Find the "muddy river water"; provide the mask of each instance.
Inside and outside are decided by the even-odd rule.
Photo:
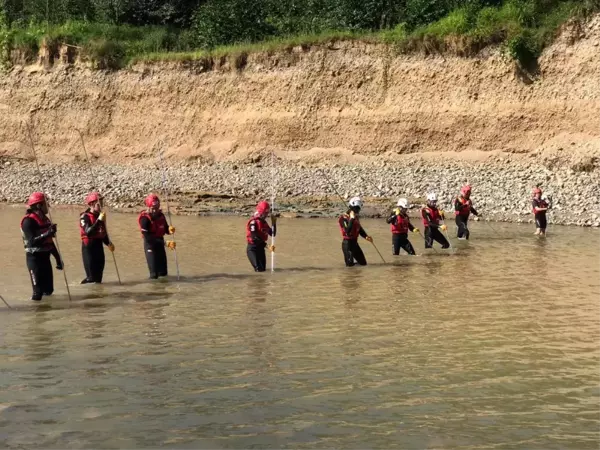
[[[363,221],[388,263],[384,265],[371,245],[362,243],[370,266],[344,268],[336,220],[289,219],[280,221],[276,273],[254,274],[245,256],[244,217],[175,217],[181,278],[150,282],[134,215],[110,213],[109,223],[123,284],[117,284],[113,262],[108,258],[104,286],[78,285],[84,274],[81,260],[77,210],[54,211],[73,300],[69,303],[61,273],[55,273],[56,293],[38,305],[28,300],[30,289],[18,227],[22,210],[5,207],[0,210],[0,293],[14,308],[0,308],[0,448],[220,448],[597,449],[600,444],[600,233],[596,230],[551,226],[546,240],[534,238],[531,225],[473,223],[470,243],[453,241],[453,251],[424,253],[422,238],[411,237],[420,256],[391,256],[389,229],[381,219]],[[170,253],[170,270],[175,273],[174,259]]]

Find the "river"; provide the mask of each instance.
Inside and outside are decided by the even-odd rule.
[[[61,273],[55,272],[56,294],[37,305],[27,299],[31,292],[18,228],[22,209],[0,208],[0,292],[14,309],[0,308],[0,448],[216,448],[597,449],[600,444],[600,234],[597,230],[550,226],[547,239],[534,238],[532,225],[473,223],[471,242],[452,240],[453,250],[424,253],[422,238],[411,237],[419,256],[392,257],[389,229],[382,219],[363,221],[388,264],[383,264],[370,244],[362,243],[370,266],[344,268],[336,220],[282,219],[279,226],[276,273],[254,274],[245,256],[244,217],[175,217],[181,280],[176,281],[173,254],[169,254],[171,280],[149,282],[135,215],[109,213],[109,223],[123,284],[119,287],[109,253],[103,286],[78,285],[84,274],[81,261],[77,210],[54,210],[72,296],[69,303]]]

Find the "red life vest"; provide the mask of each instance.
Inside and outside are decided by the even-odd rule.
[[[391,223],[391,230],[392,234],[407,234],[409,231],[409,225],[410,221],[408,216],[397,215],[396,218],[396,223]]]
[[[270,234],[271,229],[267,222],[263,219],[259,217],[254,216],[248,220],[246,227],[246,239],[249,244],[253,244],[255,243],[252,238],[251,223],[254,222],[256,226],[256,233],[258,234],[262,241],[266,243]]]
[[[548,203],[544,200],[540,199],[533,199],[533,214],[544,214],[547,212],[545,211],[536,212],[536,208],[546,208],[548,207]]]
[[[428,226],[428,222],[426,218],[426,213],[430,213],[429,214],[431,220],[430,221],[438,225],[441,218],[441,217],[437,208],[432,208],[427,206],[422,209],[422,212],[423,224],[426,228]]]
[[[107,234],[104,222],[100,222],[92,236],[87,236],[84,229],[83,216],[86,215],[89,219],[92,226],[97,220],[97,216],[88,210],[81,214],[80,225],[80,236],[85,246],[87,246],[91,240],[104,240]]]
[[[138,223],[140,227],[140,230],[142,230],[141,219],[145,217],[150,221],[150,229],[148,230],[153,237],[158,238],[163,238],[166,233],[167,235],[168,228],[168,224],[164,215],[162,212],[157,213],[157,217],[153,219],[151,215],[146,211],[142,211],[138,218]]]
[[[465,216],[467,217],[470,215],[472,202],[471,202],[470,198],[469,200],[465,199],[461,196],[460,196],[455,200],[457,201],[462,205],[460,209],[461,210],[456,211],[455,209],[455,215]]]
[[[52,224],[48,217],[41,218],[38,214],[32,213],[27,213],[22,219],[20,224],[25,250],[26,252],[31,253],[50,251],[54,245],[52,237],[48,237],[41,242],[39,247],[29,247],[29,243],[25,238],[22,228],[24,220],[28,218],[34,220],[38,225],[40,229],[40,235],[46,233],[50,228]]]
[[[350,215],[344,214],[339,217],[338,223],[342,234],[343,240],[357,240],[359,236],[361,227],[359,219],[355,218],[353,222],[353,226],[349,233],[346,233],[345,228],[345,223],[350,220]]]

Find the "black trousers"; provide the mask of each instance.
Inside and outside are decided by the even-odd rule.
[[[470,232],[468,228],[468,222],[469,218],[470,217],[466,216],[457,215],[455,218],[455,222],[457,227],[457,237],[460,238],[464,238],[468,240],[470,235]]]
[[[94,239],[96,240],[90,240],[86,246],[82,241],[82,257],[87,281],[91,283],[101,283],[105,266],[105,255],[102,240]]]
[[[349,267],[354,266],[356,263],[362,266],[367,265],[367,261],[361,248],[359,245],[357,240],[342,240],[342,249],[346,266]]]
[[[393,255],[399,255],[400,249],[404,249],[409,255],[415,255],[414,249],[412,245],[408,239],[408,233],[402,233],[400,234],[392,234],[392,247]]]
[[[264,272],[266,269],[266,254],[264,245],[247,244],[247,255],[250,262],[256,273],[257,272]]]
[[[535,218],[536,228],[538,228],[544,231],[546,230],[547,226],[547,221],[546,214],[544,213],[537,213],[536,215],[535,213]]]
[[[159,277],[164,277],[168,275],[167,258],[165,249],[164,240],[161,239],[157,242],[152,244],[144,240],[144,247],[150,278],[155,279]]]
[[[425,248],[432,248],[434,240],[440,243],[443,249],[449,248],[450,245],[445,236],[441,232],[438,228],[434,228],[427,226],[424,233],[425,243]]]
[[[41,301],[43,295],[51,295],[54,289],[53,284],[53,269],[50,260],[50,252],[39,252],[35,253],[26,253],[26,263],[29,273],[33,290],[31,300]]]

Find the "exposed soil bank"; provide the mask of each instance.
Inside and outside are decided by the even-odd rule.
[[[591,225],[598,223],[600,191],[600,16],[583,27],[568,28],[542,56],[537,75],[525,74],[497,52],[489,50],[475,58],[398,56],[387,46],[349,42],[273,55],[256,54],[234,64],[224,59],[217,66],[166,64],[145,65],[110,73],[90,70],[81,65],[59,63],[18,67],[0,78],[0,147],[1,165],[0,198],[8,202],[22,202],[31,190],[39,188],[22,122],[31,119],[48,190],[59,203],[78,203],[91,184],[87,170],[79,165],[83,157],[75,129],[82,129],[97,171],[100,187],[115,204],[137,206],[145,193],[160,186],[160,174],[156,169],[155,143],[159,138],[167,142],[165,154],[172,186],[178,193],[179,212],[246,211],[257,198],[270,193],[270,169],[259,160],[274,151],[278,157],[278,195],[290,209],[327,212],[339,209],[332,187],[314,167],[335,168],[328,172],[340,194],[421,198],[430,190],[436,190],[448,201],[466,180],[474,185],[474,200],[488,217],[528,220],[530,189],[537,184],[554,193],[554,220]]]

